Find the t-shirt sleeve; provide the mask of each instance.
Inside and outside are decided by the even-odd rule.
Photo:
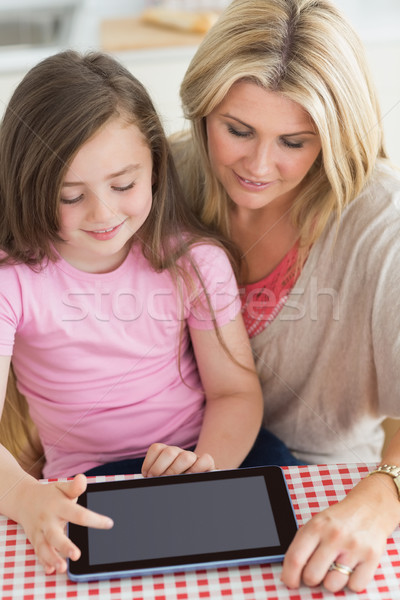
[[[15,336],[16,331],[22,315],[21,290],[17,274],[15,268],[11,266],[0,267],[0,277],[1,281],[0,292],[0,355],[5,356],[12,356]]]
[[[198,244],[191,249],[191,258],[197,270],[190,268],[191,283],[185,286],[186,293],[185,298],[186,319],[189,326],[195,329],[214,329],[214,323],[220,327],[235,319],[240,309],[241,304],[236,279],[230,262],[225,252],[222,248],[208,244]]]

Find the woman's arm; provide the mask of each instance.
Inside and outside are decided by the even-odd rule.
[[[318,514],[299,530],[285,557],[281,579],[289,588],[297,588],[302,580],[306,585],[314,586],[322,583],[328,591],[335,592],[346,586],[354,592],[362,591],[372,578],[378,566],[385,548],[387,539],[400,522],[400,500],[396,486],[391,477],[384,474],[374,474],[360,481],[347,495],[343,500]],[[400,465],[400,430],[394,437],[383,457],[382,464]],[[350,577],[336,570],[329,571],[329,567],[334,561],[354,569]]]
[[[262,391],[255,369],[248,337],[240,313],[236,318],[219,329],[227,350],[222,345],[215,330],[202,330],[190,328],[190,333],[197,363],[206,398],[206,404],[203,423],[197,445],[194,452],[188,452],[176,447],[167,446],[162,444],[153,444],[150,448],[143,465],[142,474],[155,476],[217,469],[234,468],[240,465],[250,450],[260,429],[263,409]]]

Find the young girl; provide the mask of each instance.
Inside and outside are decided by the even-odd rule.
[[[17,88],[5,113],[0,134],[0,246],[2,250],[0,305],[0,401],[3,406],[11,360],[20,392],[25,396],[45,454],[44,477],[77,476],[70,481],[43,485],[23,470],[7,448],[0,446],[0,512],[21,523],[47,573],[66,570],[65,556],[77,560],[80,551],[64,535],[65,521],[101,528],[111,527],[111,520],[77,506],[74,501],[85,490],[86,480],[82,473],[106,464],[138,458],[145,476],[239,467],[251,449],[262,421],[261,393],[239,307],[235,278],[227,256],[215,239],[203,239],[203,231],[185,207],[166,139],[153,105],[142,85],[114,59],[97,53],[83,57],[71,51],[48,58],[31,70]]]

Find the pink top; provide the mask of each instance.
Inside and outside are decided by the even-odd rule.
[[[247,332],[250,338],[255,336],[266,328],[269,323],[275,318],[285,303],[289,293],[298,278],[299,274],[294,268],[298,252],[297,243],[285,256],[274,270],[262,280],[255,283],[249,284],[240,288],[240,292],[242,304],[242,313]]]
[[[204,307],[204,296],[198,280],[190,291],[183,285],[183,305],[179,311],[180,299],[171,277],[167,271],[156,273],[137,247],[117,270],[104,274],[80,272],[62,259],[37,273],[25,265],[2,267],[0,297],[0,355],[11,355],[20,390],[27,398],[32,418],[37,426],[46,455],[45,477],[69,476],[109,461],[145,455],[150,444],[157,441],[187,447],[196,444],[203,418],[204,396],[191,347],[188,327],[210,330],[213,326],[208,309]],[[240,309],[237,286],[228,259],[222,250],[210,245],[198,245],[190,251],[196,261],[213,304],[218,324],[222,326],[235,317]],[[180,357],[181,380],[177,359],[181,319],[185,322]]]

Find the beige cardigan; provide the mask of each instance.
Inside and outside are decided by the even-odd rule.
[[[264,425],[284,441],[298,458],[310,463],[355,462],[374,462],[379,460],[383,437],[381,422],[385,416],[400,416],[400,174],[386,166],[379,166],[366,190],[347,207],[342,216],[336,241],[336,224],[332,222],[312,249],[302,272],[284,307],[273,322],[262,332],[252,339],[252,346],[264,393],[265,409]]]

